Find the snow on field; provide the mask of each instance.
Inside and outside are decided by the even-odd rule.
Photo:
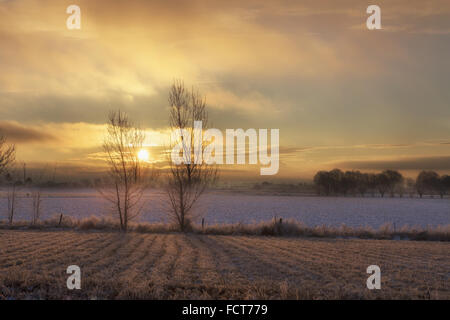
[[[271,220],[275,215],[284,219],[293,218],[304,223],[309,226],[321,225],[338,226],[342,224],[350,226],[370,226],[376,228],[386,223],[395,223],[397,227],[406,225],[411,226],[433,226],[450,224],[450,199],[389,198],[327,197],[267,196],[217,193],[211,193],[204,196],[197,210],[199,218],[205,217],[207,224],[222,223],[248,223]],[[96,192],[91,190],[76,190],[78,191],[44,192],[42,198],[42,218],[45,219],[61,213],[76,218],[81,218],[93,216],[107,216],[112,212],[110,204],[98,196]],[[147,202],[140,220],[149,222],[166,221],[164,195],[157,191],[152,191],[146,198]],[[32,199],[25,192],[19,200],[16,220],[28,220],[31,214]],[[6,198],[0,198],[0,216],[2,220],[6,220],[7,202]]]

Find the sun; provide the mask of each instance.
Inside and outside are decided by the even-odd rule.
[[[142,161],[147,162],[149,161],[149,152],[145,149],[141,149],[138,153],[138,159]]]

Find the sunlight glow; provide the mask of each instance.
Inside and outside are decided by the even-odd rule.
[[[149,161],[149,152],[145,149],[141,149],[138,153],[138,159],[142,161],[147,162]]]

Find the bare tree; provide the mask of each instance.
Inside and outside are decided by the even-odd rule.
[[[165,190],[168,196],[170,208],[168,212],[170,217],[178,226],[180,230],[184,232],[188,230],[191,225],[194,213],[194,205],[207,188],[216,181],[218,174],[217,166],[197,161],[200,152],[202,155],[206,145],[201,138],[201,141],[196,140],[194,134],[195,130],[194,121],[202,121],[202,129],[207,129],[209,124],[206,109],[206,101],[198,92],[193,89],[189,91],[185,87],[183,81],[175,81],[170,90],[168,102],[170,107],[169,120],[170,127],[172,132],[179,132],[179,138],[170,141],[169,150],[172,150],[174,146],[178,145],[183,152],[183,161],[179,164],[174,163],[171,158],[169,159],[170,169]],[[172,152],[169,151],[169,158]]]
[[[33,184],[32,187],[31,198],[32,196],[32,207],[31,222],[34,226],[38,222],[41,216],[41,208],[42,204],[41,191],[41,185],[44,180],[44,177],[47,170],[47,164],[42,168],[35,169],[35,173],[33,177],[28,176],[24,170],[24,177],[25,185],[29,185]],[[26,164],[24,162],[24,168],[26,168]]]
[[[8,168],[8,172],[6,175],[6,180],[8,185],[7,194],[7,209],[8,209],[7,213],[8,223],[12,224],[14,220],[16,209],[17,209],[18,195],[17,196],[20,186],[22,185],[22,181],[18,178],[19,174],[17,174],[17,170],[13,167],[14,168]]]
[[[36,224],[40,217],[42,200],[41,197],[41,191],[37,182],[40,181],[44,172],[43,170],[36,170],[37,174],[33,179],[27,173],[25,163],[22,163],[22,168],[15,166],[11,166],[8,170],[6,177],[8,187],[7,192],[8,211],[7,215],[9,224],[13,223],[18,206],[19,192],[24,188],[32,187],[31,197],[32,195],[32,202],[31,223]],[[32,186],[33,181],[36,185]]]
[[[32,203],[33,207],[32,216],[32,224],[34,225],[39,221],[41,213],[41,206],[42,202],[41,198],[41,194],[40,190],[36,190],[36,191],[32,193]]]
[[[4,174],[9,166],[13,163],[14,163],[15,157],[15,146],[10,144],[7,144],[7,140],[4,136],[0,134],[0,174]]]
[[[14,217],[15,210],[16,206],[16,182],[12,176],[8,172],[9,167],[14,163],[15,159],[15,146],[7,143],[6,137],[0,134],[0,174],[6,174],[6,179],[9,185],[7,194],[8,204],[8,210],[7,215],[9,224],[12,224]]]
[[[142,149],[145,136],[144,131],[135,126],[124,112],[119,111],[110,113],[106,136],[103,145],[104,152],[106,153],[109,169],[108,173],[110,186],[103,186],[99,188],[101,195],[107,200],[113,204],[115,211],[120,223],[120,227],[122,231],[126,232],[130,221],[137,217],[142,211],[142,198],[148,176],[148,168],[143,161],[139,160],[138,153]]]
[[[16,184],[13,183],[13,184],[10,189],[8,189],[7,197],[8,203],[8,223],[11,224],[13,223],[14,218],[16,209],[17,199],[17,188]]]

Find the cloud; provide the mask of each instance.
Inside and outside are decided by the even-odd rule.
[[[15,143],[17,148],[17,158],[21,161],[28,161],[50,163],[54,162],[65,163],[71,163],[105,165],[101,154],[103,139],[106,133],[106,124],[94,124],[82,122],[72,123],[62,122],[56,123],[52,122],[46,123],[42,122],[39,124],[21,123],[14,121],[0,121],[0,133],[4,134],[8,140]],[[144,147],[148,148],[152,156],[158,158],[161,149],[167,139],[168,129],[158,131],[142,127],[146,136],[144,143]]]
[[[169,87],[174,78],[184,79],[187,86],[196,86],[206,96],[211,122],[217,128],[279,128],[281,146],[309,146],[305,148],[280,149],[283,158],[303,160],[310,166],[346,159],[445,154],[447,145],[441,144],[442,151],[419,149],[416,142],[433,139],[448,140],[449,120],[450,43],[446,34],[450,27],[450,6],[448,0],[421,1],[417,0],[381,1],[383,31],[368,32],[365,27],[367,5],[356,0],[292,1],[288,0],[210,1],[193,0],[155,1],[135,0],[99,1],[77,0],[82,10],[82,30],[69,32],[65,26],[67,1],[53,0],[0,1],[0,119],[16,121],[29,131],[21,141],[44,142],[37,148],[19,148],[24,158],[41,160],[82,159],[98,151],[108,110],[120,108],[147,128],[164,130],[167,125],[167,97]]]
[[[432,157],[414,157],[402,159],[394,160],[386,160],[364,161],[347,161],[335,163],[336,167],[356,169],[384,170],[388,169],[403,170],[450,170],[450,156],[434,156]]]
[[[215,87],[214,89],[207,89],[207,96],[206,96],[208,104],[212,107],[220,110],[229,109],[237,109],[234,111],[239,111],[244,113],[259,114],[263,112],[277,112],[279,106],[261,93],[256,91],[247,92],[240,94],[235,93],[230,90],[223,89],[219,87]]]
[[[65,30],[65,7],[58,1],[20,1],[0,5],[0,10],[5,13],[0,21],[0,42],[5,44],[0,51],[0,87],[2,92],[22,92],[46,94],[76,95],[81,93],[97,97],[113,92],[120,92],[131,95],[154,95],[159,87],[168,85],[174,77],[182,77],[191,83],[202,79],[215,80],[218,74],[250,75],[254,77],[288,75],[293,76],[326,77],[332,74],[360,72],[360,68],[352,68],[349,59],[339,55],[331,43],[302,32],[287,33],[248,16],[251,6],[235,2],[223,4],[217,1],[205,2],[176,1],[176,4],[159,1],[79,1],[82,12],[82,29],[78,31]],[[265,8],[258,16],[264,16],[270,8]],[[347,56],[349,52],[341,52]]]
[[[40,130],[34,127],[26,126],[14,121],[0,121],[0,133],[4,135],[9,141],[17,143],[30,143],[41,142],[56,141],[57,139],[54,135]]]
[[[313,149],[310,147],[293,147],[285,146],[281,146],[280,145],[279,150],[280,155],[286,155],[295,154],[309,150]],[[270,147],[269,150],[270,152]]]

